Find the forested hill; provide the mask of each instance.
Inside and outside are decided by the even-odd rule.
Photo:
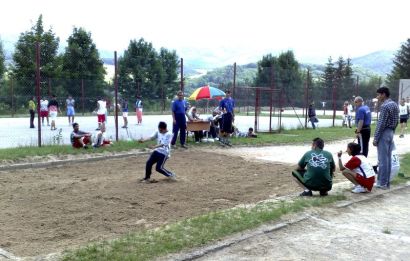
[[[352,62],[353,74],[363,80],[368,79],[374,76],[384,77],[392,70],[394,53],[393,51],[379,51],[360,57],[352,58]],[[222,67],[207,71],[205,74],[201,70],[201,75],[195,73],[195,69],[189,68],[187,75],[186,88],[189,90],[208,84],[220,85],[221,83],[226,84],[232,82],[233,76],[233,65],[227,65],[229,66]],[[238,85],[244,85],[251,84],[257,73],[257,63],[251,63],[244,65],[237,65],[237,76],[236,81]],[[314,79],[318,79],[323,73],[326,65],[310,64],[301,64],[300,67],[303,71],[309,69]]]

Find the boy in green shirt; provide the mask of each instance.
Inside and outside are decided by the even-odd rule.
[[[332,187],[332,179],[334,175],[335,167],[335,163],[332,156],[330,152],[323,150],[324,146],[324,141],[319,138],[315,138],[312,143],[312,149],[304,154],[300,160],[298,164],[298,168],[292,172],[292,175],[295,179],[298,185],[305,190],[299,196],[313,196],[312,191],[320,191],[320,196],[327,196]]]
[[[35,128],[34,123],[35,114],[36,106],[35,101],[34,103],[35,98],[33,95],[30,100],[28,106],[29,106],[30,120],[30,128]]]

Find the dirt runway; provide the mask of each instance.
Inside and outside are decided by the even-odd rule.
[[[178,182],[172,182],[154,171],[153,177],[160,182],[152,184],[144,184],[137,182],[144,174],[148,154],[125,158],[90,162],[39,169],[30,169],[0,172],[0,247],[18,256],[32,256],[46,254],[80,246],[95,240],[115,238],[127,233],[157,226],[184,218],[198,215],[214,210],[229,208],[242,203],[253,203],[265,199],[300,191],[290,178],[290,171],[295,167],[277,163],[257,161],[248,161],[241,157],[222,155],[191,148],[187,150],[178,150],[173,152],[171,159],[167,162],[166,167],[177,174]]]

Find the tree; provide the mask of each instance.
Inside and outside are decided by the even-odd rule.
[[[399,79],[410,79],[410,37],[406,42],[402,44],[400,49],[396,54],[394,59],[393,62],[394,65],[391,73],[389,76],[390,79],[398,80]]]
[[[101,60],[95,44],[92,39],[90,31],[89,33],[83,28],[78,28],[74,27],[73,32],[67,40],[68,45],[62,58],[62,75],[66,80],[67,83],[65,89],[69,94],[77,97],[81,96],[81,80],[85,80],[84,93],[85,96],[94,99],[98,96],[102,96],[105,85],[104,78],[106,73],[103,65],[103,61]],[[72,80],[74,80],[74,85]]]
[[[16,87],[16,93],[27,96],[34,95],[34,91],[36,70],[36,43],[38,42],[40,46],[40,52],[41,78],[52,78],[56,76],[56,68],[59,67],[57,63],[58,62],[57,55],[59,43],[59,38],[55,36],[55,35],[51,28],[47,31],[44,32],[42,15],[40,15],[35,25],[30,30],[20,34],[20,36],[17,42],[13,56],[12,76],[18,81],[18,85]]]
[[[326,100],[331,100],[332,98],[332,92],[334,83],[335,75],[335,71],[334,64],[332,60],[332,57],[329,57],[328,60],[327,64],[326,62],[324,73],[322,77],[323,87],[324,91],[324,95],[323,99]]]
[[[279,85],[278,87],[283,89],[285,95],[287,96],[292,95],[292,97],[302,97],[303,93],[302,79],[299,64],[297,60],[296,60],[292,51],[288,51],[280,54],[278,58],[279,70]],[[311,87],[314,85],[310,85]]]
[[[355,93],[355,81],[353,77],[353,72],[351,60],[349,57],[346,61],[346,63],[343,72],[343,88],[345,96],[344,99],[345,97],[348,101]]]
[[[2,80],[2,78],[5,72],[6,72],[5,59],[5,53],[3,48],[3,44],[1,38],[0,39],[0,80]]]
[[[175,51],[169,51],[163,47],[158,54],[152,44],[141,38],[139,41],[131,40],[127,49],[119,60],[119,82],[122,95],[126,97],[132,97],[135,95],[141,95],[146,99],[161,99],[162,96],[169,97],[173,96],[178,86],[176,82],[178,65],[178,58]]]
[[[393,68],[391,72],[388,76],[387,78],[387,82],[391,90],[391,96],[396,97],[397,97],[398,81],[401,79],[410,79],[410,37],[406,42],[402,44],[400,48],[397,52],[393,61]]]

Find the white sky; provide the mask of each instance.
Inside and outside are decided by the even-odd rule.
[[[186,60],[200,56],[204,58],[213,58],[216,62],[254,62],[265,54],[272,52],[276,54],[282,51],[293,50],[297,59],[303,62],[326,62],[327,57],[356,57],[380,50],[397,50],[410,36],[408,31],[410,2],[405,0],[286,0],[208,0],[204,1],[190,0],[131,0],[101,1],[73,0],[68,1],[48,0],[8,0],[1,3],[0,22],[0,36],[4,42],[28,30],[41,13],[47,30],[50,25],[63,44],[72,31],[73,26],[82,27],[91,32],[98,49],[121,52],[127,47],[130,40],[142,37],[153,43],[156,48],[163,47],[176,50],[178,54]]]

